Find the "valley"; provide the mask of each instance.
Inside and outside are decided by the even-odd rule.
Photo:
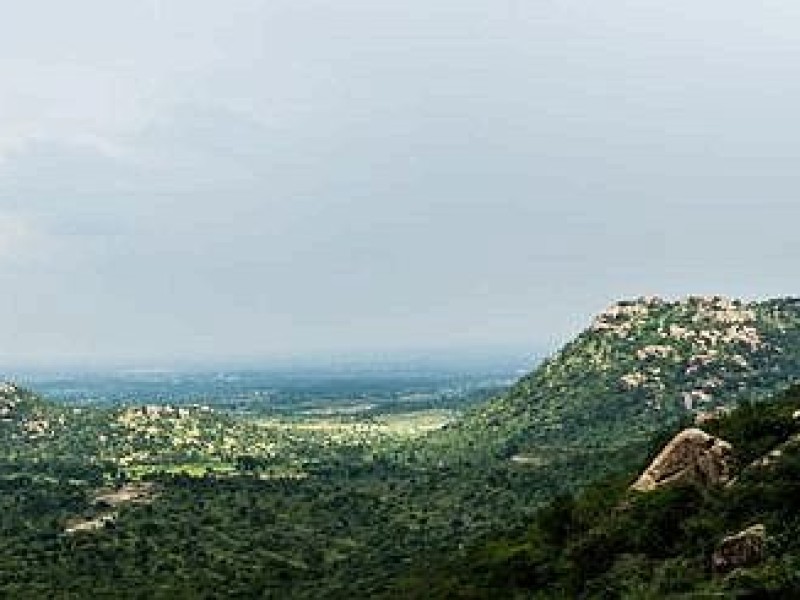
[[[771,402],[800,376],[800,304],[790,299],[745,303],[716,297],[673,300],[646,298],[619,302],[593,320],[584,332],[515,383],[504,373],[360,379],[295,382],[281,389],[241,383],[254,375],[218,377],[209,389],[190,377],[178,395],[173,383],[152,394],[160,379],[145,382],[138,394],[129,380],[115,397],[88,394],[82,403],[76,382],[42,381],[57,401],[8,383],[0,391],[0,593],[10,597],[125,597],[407,598],[436,593],[442,597],[494,597],[514,554],[494,554],[486,564],[485,544],[523,544],[525,562],[537,551],[533,542],[508,542],[540,521],[548,503],[610,476],[623,490],[647,458],[680,426],[723,419],[738,406]],[[563,597],[564,590],[579,590],[582,574],[571,573],[567,578],[507,579],[521,597]],[[232,386],[232,397],[224,398],[225,380]]]

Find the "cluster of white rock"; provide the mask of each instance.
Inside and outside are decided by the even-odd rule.
[[[47,436],[51,431],[51,426],[50,422],[44,419],[27,419],[22,424],[22,429],[28,438],[38,438]]]
[[[623,375],[620,379],[621,384],[627,389],[630,390],[642,387],[647,383],[648,379],[647,375],[645,373],[637,371]]]
[[[640,365],[621,376],[618,383],[626,390],[646,389],[652,392],[665,389],[661,369],[683,369],[684,376],[698,378],[691,389],[685,391],[681,398],[685,407],[692,410],[711,403],[716,389],[724,382],[718,377],[702,378],[712,368],[745,370],[751,368],[749,354],[769,348],[758,328],[757,314],[753,306],[720,296],[691,296],[684,299],[672,302],[653,297],[620,302],[611,306],[595,318],[590,330],[633,340],[632,332],[650,330],[661,342],[648,343],[632,351]],[[658,408],[658,400],[653,400],[652,405]]]
[[[53,432],[53,425],[50,421],[39,415],[25,413],[23,414],[18,410],[23,396],[21,388],[12,382],[1,382],[0,387],[0,422],[10,422],[17,419],[20,430],[13,435],[17,437],[21,434],[25,439],[32,440],[50,436]],[[59,421],[63,425],[63,416]]]
[[[692,327],[671,326],[667,332],[662,333],[662,337],[671,337],[681,340],[687,340],[702,348],[712,348],[721,344],[744,344],[754,351],[761,349],[766,345],[755,325],[757,314],[752,308],[739,302],[718,296],[710,297],[693,297],[682,302],[681,306],[686,307],[686,311],[692,313],[689,317]]]
[[[664,345],[648,345],[637,350],[636,354],[637,358],[641,361],[647,360],[653,358],[664,358],[668,357],[676,352],[672,346]]]
[[[10,420],[15,413],[19,402],[20,390],[15,384],[7,382],[2,382],[0,385],[0,420]]]
[[[766,346],[757,328],[751,324],[744,325],[740,324],[727,325],[725,329],[714,329],[692,328],[672,324],[667,328],[658,332],[660,336],[664,340],[685,341],[692,343],[698,351],[704,351],[723,344],[727,345],[740,343],[748,346],[750,350],[756,351]]]
[[[694,296],[680,303],[691,308],[693,312],[692,320],[698,322],[706,320],[728,325],[748,323],[754,321],[756,317],[755,311],[738,301],[719,296]]]
[[[664,305],[666,301],[654,296],[649,296],[630,301],[620,301],[601,312],[593,321],[589,329],[596,332],[609,332],[623,338],[629,334],[637,323],[642,321],[648,314],[650,310]]]
[[[603,311],[595,318],[590,326],[590,331],[601,332],[609,332],[624,337],[653,310],[668,307],[676,308],[687,314],[689,327],[672,324],[662,333],[662,337],[680,340],[704,340],[710,343],[743,341],[755,345],[762,343],[756,329],[752,326],[756,318],[756,313],[752,308],[737,301],[720,296],[693,296],[674,302],[670,302],[658,297],[651,296],[617,302]],[[712,329],[703,329],[701,325],[710,325]],[[721,331],[720,324],[728,328]]]
[[[0,382],[0,396],[7,397],[15,397],[19,395],[21,391],[19,387],[15,384],[10,382]]]

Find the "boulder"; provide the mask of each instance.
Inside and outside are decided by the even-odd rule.
[[[697,428],[690,428],[681,432],[673,438],[632,486],[632,490],[644,492],[652,491],[668,485],[694,483],[706,486],[715,485],[723,485],[731,479],[733,463],[733,454],[732,447],[728,442],[710,435]]]
[[[767,534],[765,526],[761,524],[756,524],[736,534],[724,538],[719,544],[712,557],[712,565],[715,572],[725,573],[737,568],[751,566],[761,561],[765,556]]]

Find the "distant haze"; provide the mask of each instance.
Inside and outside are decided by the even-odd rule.
[[[797,293],[800,209],[800,76],[800,3],[788,1],[483,1],[155,0],[30,0],[6,5],[0,22],[0,359],[3,363],[227,360],[290,356],[549,348],[584,326],[591,315],[621,296],[718,293],[749,298]]]

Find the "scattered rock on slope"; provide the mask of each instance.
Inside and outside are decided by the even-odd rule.
[[[14,384],[7,382],[2,382],[0,385],[0,420],[9,420],[13,417],[20,402],[20,396],[21,390]]]
[[[667,485],[693,482],[705,485],[718,485],[727,483],[731,479],[732,463],[732,446],[727,442],[708,434],[697,428],[690,428],[681,432],[673,438],[632,486],[632,490],[645,492],[659,489]]]

